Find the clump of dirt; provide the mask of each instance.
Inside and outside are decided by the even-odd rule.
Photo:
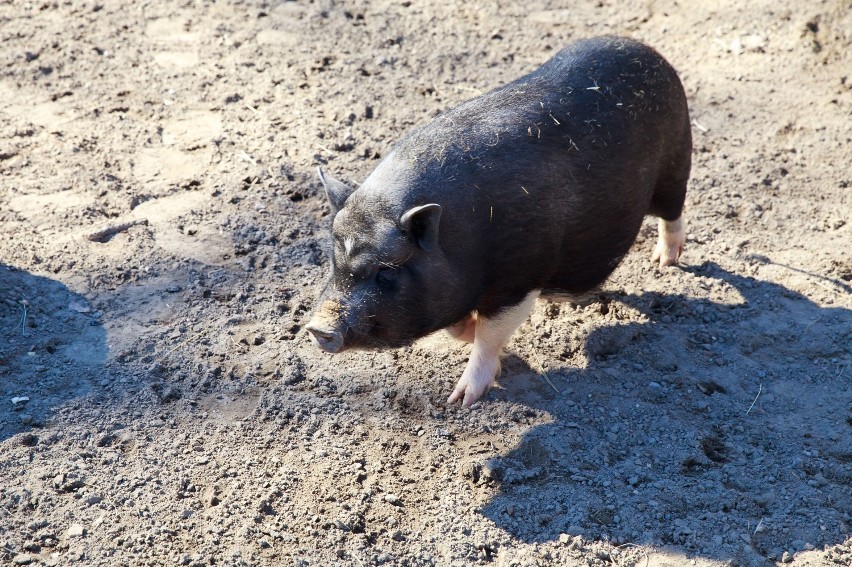
[[[503,565],[849,565],[852,561],[852,267],[850,244],[852,10],[843,2],[708,3],[580,2],[571,5],[390,1],[177,4],[157,0],[143,4],[66,2],[8,3],[1,6],[0,153],[0,562],[22,565],[498,564]],[[680,72],[688,94],[696,149],[687,205],[687,242],[680,266],[659,270],[649,261],[656,230],[650,219],[631,253],[600,292],[583,305],[541,303],[510,343],[499,385],[470,411],[443,402],[465,365],[468,348],[439,334],[399,350],[325,355],[311,344],[304,330],[327,268],[330,211],[313,173],[318,165],[351,183],[363,179],[402,134],[446,109],[537,67],[570,40],[606,33],[633,36],[657,48]]]

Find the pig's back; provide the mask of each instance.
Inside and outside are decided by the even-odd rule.
[[[688,177],[691,146],[686,101],[679,79],[669,64],[651,48],[629,39],[606,37],[582,41],[565,48],[534,72],[452,109],[404,138],[395,150],[396,158],[409,166],[416,181],[408,186],[407,203],[438,202],[443,206],[441,242],[448,254],[469,270],[476,270],[490,300],[478,308],[486,312],[537,287],[581,294],[604,281],[633,243],[661,179]]]

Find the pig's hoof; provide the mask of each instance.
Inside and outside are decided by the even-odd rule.
[[[474,342],[477,318],[476,312],[470,314],[459,322],[446,328],[447,333],[454,338],[458,340],[470,343]]]
[[[683,226],[683,222],[680,218],[674,221],[666,221],[660,218],[658,227],[659,231],[658,240],[651,258],[652,262],[658,263],[660,268],[676,264],[680,255],[683,251],[685,242],[685,232]]]
[[[683,246],[671,246],[663,242],[658,242],[654,250],[652,257],[652,262],[658,263],[660,268],[676,264],[683,250]]]
[[[494,385],[496,375],[500,372],[500,363],[499,356],[487,359],[481,359],[476,362],[471,358],[461,378],[456,385],[447,402],[451,404],[461,400],[463,407],[468,408],[479,399]]]

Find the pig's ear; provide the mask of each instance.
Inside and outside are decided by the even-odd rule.
[[[415,207],[410,209],[403,214],[400,219],[400,223],[404,231],[412,236],[417,242],[419,246],[427,252],[432,250],[438,244],[439,223],[442,211],[442,207],[438,204],[433,203]]]
[[[354,190],[354,189],[324,173],[319,166],[317,170],[319,178],[322,183],[328,200],[332,207],[335,214],[342,209],[345,202]]]

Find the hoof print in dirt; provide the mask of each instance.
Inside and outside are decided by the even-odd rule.
[[[729,461],[728,452],[729,452],[724,442],[720,437],[713,435],[709,435],[699,439],[699,445],[703,454],[714,463],[725,463]]]

